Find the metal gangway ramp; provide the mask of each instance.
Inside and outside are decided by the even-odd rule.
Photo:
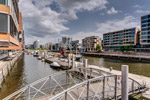
[[[116,100],[121,98],[121,83],[122,82],[118,83],[119,78],[121,81],[121,76],[113,75],[108,75],[108,73],[106,73],[100,70],[92,68],[75,68],[77,69],[73,69],[60,72],[50,75],[28,85],[24,87],[5,98],[2,100],[96,100],[109,99]],[[129,90],[129,95],[137,93],[142,93],[144,90],[145,92],[145,86],[143,86],[136,81],[130,78],[129,78],[128,82]],[[88,79],[86,78],[84,72],[87,71],[88,73],[87,75]]]

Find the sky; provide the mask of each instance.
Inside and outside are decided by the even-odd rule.
[[[55,43],[62,39],[60,38],[63,36],[68,36],[73,38],[73,40],[79,40],[81,41],[85,37],[94,35],[99,36],[103,39],[103,33],[120,30],[121,29],[137,27],[140,28],[140,20],[141,16],[145,15],[150,14],[150,0],[20,0],[19,5],[20,12],[22,13],[23,19],[23,25],[25,36],[25,43],[27,44],[31,44],[36,40],[40,40],[41,45],[42,44],[50,42]]]

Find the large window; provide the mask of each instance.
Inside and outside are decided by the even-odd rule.
[[[8,0],[0,0],[0,4],[7,5],[8,5]]]
[[[8,15],[4,14],[0,14],[0,33],[8,33]]]

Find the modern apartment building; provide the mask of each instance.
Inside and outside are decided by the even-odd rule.
[[[91,37],[87,37],[83,39],[82,40],[82,46],[84,49],[84,51],[95,51],[96,47],[97,44],[101,46],[101,38],[98,36],[89,36]]]
[[[150,49],[150,15],[144,15],[146,16],[142,16],[141,19],[141,28],[140,41],[141,47],[144,49]]]
[[[139,38],[138,40],[139,32],[140,32],[138,28],[134,27],[136,28],[125,29],[117,31],[106,33],[103,34],[103,41],[104,51],[116,51],[118,50],[120,46],[132,46],[134,49],[137,45],[138,43],[139,45]]]
[[[19,0],[0,0],[0,50],[22,50],[24,47],[24,33],[22,25],[22,14],[20,13],[19,12],[18,4]]]

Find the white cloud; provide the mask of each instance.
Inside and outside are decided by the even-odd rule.
[[[118,20],[109,20],[103,23],[98,23],[97,25],[98,29],[97,32],[99,32],[101,38],[103,34],[104,33],[114,31],[115,31],[127,28],[140,27],[140,23],[139,20],[132,16],[127,16],[122,19]]]
[[[58,17],[59,15],[60,17],[60,14],[52,10],[48,7],[47,6],[48,3],[45,4],[41,2],[37,3],[37,1],[35,1],[35,5],[33,4],[31,0],[20,0],[20,9],[23,15],[23,22],[24,26],[25,34],[28,34],[39,37],[43,37],[47,35],[56,34],[62,32],[60,31],[64,31],[70,29],[66,27],[62,24],[67,21],[63,19]],[[49,3],[50,5],[50,0]]]
[[[136,13],[143,13],[141,14],[145,13],[143,14],[149,14],[150,12],[149,10],[136,10]]]
[[[82,41],[82,39],[86,37],[95,35],[96,36],[100,36],[102,40],[103,38],[103,33],[115,31],[127,28],[131,28],[136,27],[140,28],[140,24],[139,20],[132,16],[128,16],[130,15],[127,16],[122,19],[118,20],[119,19],[112,20],[108,20],[102,23],[98,23],[97,26],[98,27],[97,30],[89,32],[79,32],[75,34],[71,35],[68,36],[73,37],[74,40],[80,40],[81,43]]]
[[[115,14],[119,13],[118,9],[117,11],[113,6],[111,9],[107,11],[107,14]]]
[[[62,10],[69,10],[69,9],[78,11],[82,10],[86,10],[90,11],[96,8],[101,9],[103,9],[107,7],[105,5],[109,2],[106,0],[53,0],[55,1],[59,4]]]
[[[139,5],[134,5],[133,8],[143,8],[143,6]]]
[[[48,35],[52,35],[59,34],[63,31],[69,30],[69,28],[64,25],[70,20],[74,20],[78,19],[77,14],[76,16],[77,12],[80,12],[84,10],[91,11],[96,9],[100,10],[106,8],[106,4],[109,2],[106,0],[20,0],[19,8],[23,15],[23,21],[25,33],[27,37],[25,38],[34,37],[38,37],[40,38],[44,37],[44,38],[48,36]],[[57,3],[60,9],[60,12],[56,12],[56,11],[51,9],[50,6],[53,2]],[[31,39],[30,39],[28,40],[33,40]]]

